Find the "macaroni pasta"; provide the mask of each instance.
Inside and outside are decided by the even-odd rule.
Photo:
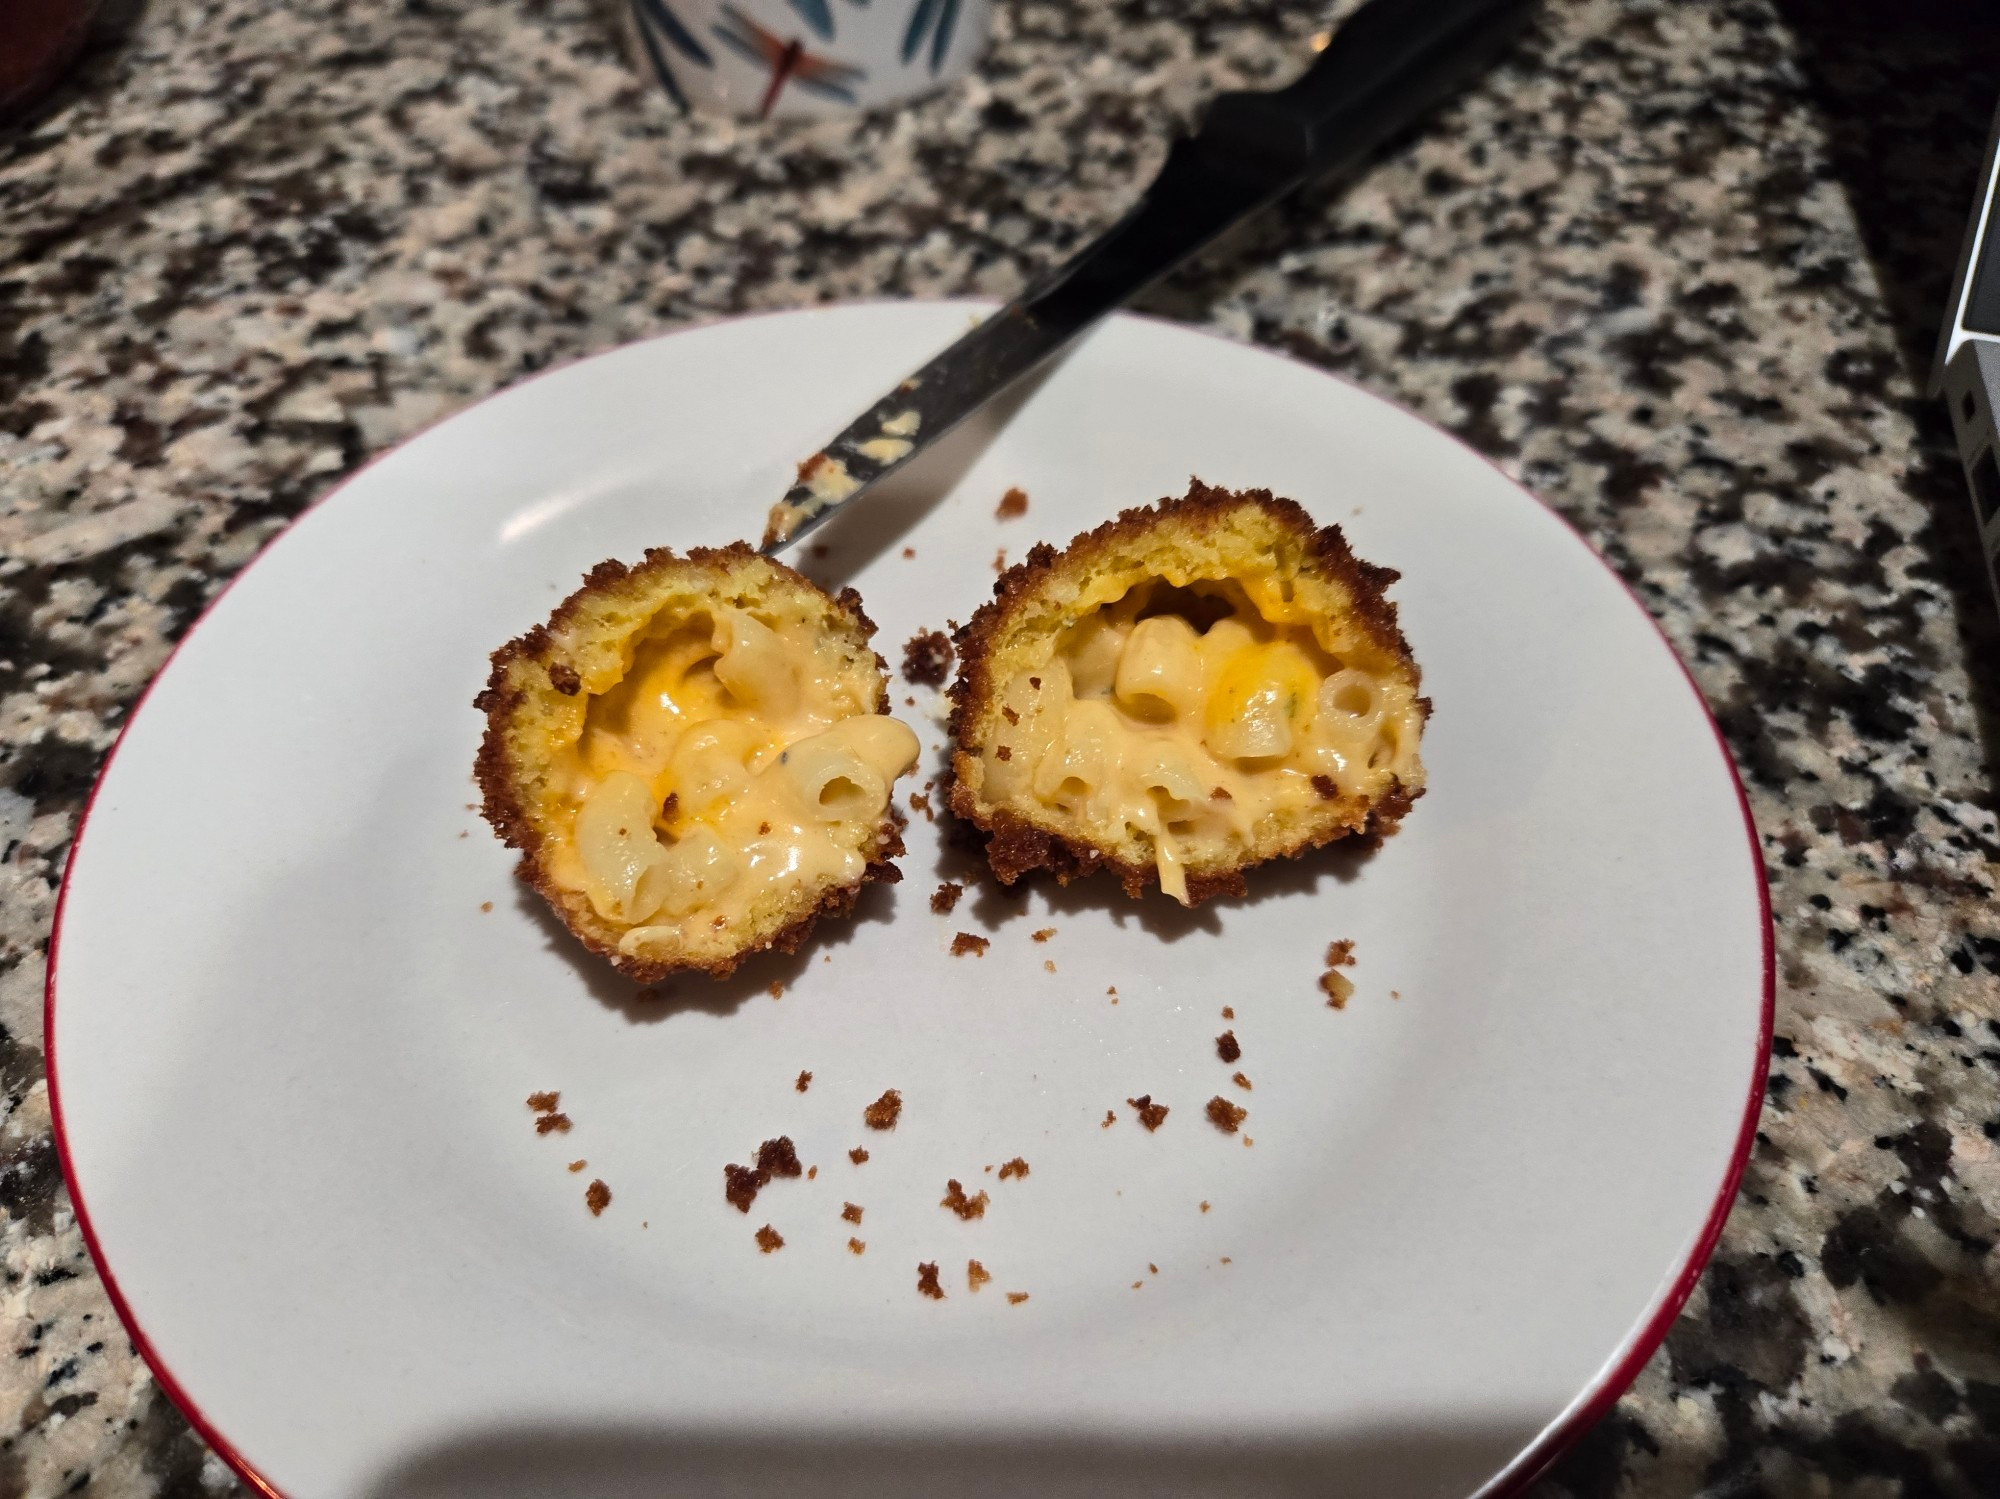
[[[1340,795],[1364,797],[1393,775],[1417,784],[1416,750],[1422,716],[1415,693],[1378,652],[1352,648],[1337,656],[1316,639],[1310,620],[1276,590],[1225,580],[1179,589],[1153,578],[1072,623],[1054,638],[1046,661],[1016,670],[1001,691],[1002,721],[983,750],[983,793],[996,804],[1039,804],[1074,824],[1088,837],[1116,843],[1138,833],[1149,844],[1163,891],[1185,902],[1187,863],[1222,863],[1247,853],[1272,822]]]

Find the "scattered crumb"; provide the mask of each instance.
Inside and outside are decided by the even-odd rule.
[[[570,1162],[566,1170],[572,1173],[578,1173],[587,1167],[587,1159],[580,1159]]]
[[[861,1206],[847,1201],[843,1206],[841,1214],[842,1219],[858,1226],[862,1223],[864,1210]]]
[[[958,1179],[949,1179],[947,1185],[947,1192],[940,1205],[954,1212],[963,1220],[969,1221],[983,1217],[989,1201],[989,1195],[983,1190],[968,1199]]]
[[[1206,1200],[1202,1200],[1199,1205],[1199,1210],[1203,1213],[1208,1213],[1211,1209],[1211,1204]]]
[[[1354,966],[1353,942],[1349,940],[1337,940],[1329,944],[1325,957],[1325,971],[1319,980],[1319,986],[1328,996],[1328,1006],[1342,1010],[1354,992],[1354,985],[1339,969]]]
[[[1018,1305],[1031,1299],[1029,1293],[1015,1291],[1005,1293],[1010,1304]]]
[[[1340,795],[1337,783],[1332,778],[1322,774],[1311,776],[1310,782],[1316,794],[1323,800],[1336,800]]]
[[[969,1259],[967,1269],[968,1290],[975,1293],[993,1278],[977,1259]]]
[[[994,1170],[994,1166],[991,1164],[987,1164],[983,1169],[984,1173],[991,1174]]]
[[[1207,1116],[1217,1127],[1226,1133],[1235,1133],[1247,1114],[1246,1110],[1217,1095],[1210,1100],[1206,1107]]]
[[[795,1082],[795,1090],[802,1094],[807,1092],[814,1074],[809,1070],[801,1070]]]
[[[893,1130],[896,1126],[902,1106],[902,1101],[899,1091],[893,1088],[887,1090],[873,1103],[864,1110],[864,1122],[869,1128],[877,1130]],[[865,1160],[867,1156],[865,1151],[860,1151],[859,1160]]]
[[[1221,1011],[1221,1016],[1226,1020],[1234,1020],[1235,1014],[1232,1006],[1224,1006]]]
[[[1052,974],[1058,972],[1057,967],[1052,960],[1044,960],[1044,967],[1045,971]]]
[[[458,838],[463,839],[467,838],[470,833],[466,830],[462,830],[457,834]]]
[[[1226,1030],[1216,1038],[1217,1054],[1224,1063],[1235,1063],[1241,1057],[1241,1048],[1232,1030]]]
[[[1392,989],[1389,992],[1389,997],[1393,1000],[1400,1000],[1400,992],[1396,990]]]
[[[754,1168],[731,1163],[725,1166],[725,1199],[746,1215],[761,1189],[775,1177],[798,1177],[803,1173],[793,1143],[787,1135],[766,1141],[759,1147]]]
[[[940,915],[949,914],[955,907],[963,893],[963,887],[955,882],[947,881],[941,883],[931,897],[930,907],[933,912]]]
[[[906,695],[905,702],[905,706],[914,707],[916,706],[914,697]]]
[[[1131,1285],[1131,1289],[1140,1289],[1144,1282],[1135,1280]]]
[[[1011,747],[1007,745],[999,745],[995,751],[995,757],[1002,762],[1011,761]]]
[[[1014,1177],[1026,1178],[1030,1173],[1030,1167],[1023,1157],[1017,1156],[1001,1166],[998,1173],[999,1180],[1004,1180]]]
[[[783,1247],[786,1240],[768,1223],[756,1232],[755,1239],[762,1253],[769,1254]]]
[[[934,1262],[920,1262],[917,1268],[918,1273],[917,1288],[920,1294],[934,1299],[943,1300],[945,1296],[938,1279],[938,1265]]]
[[[847,1243],[850,1252],[857,1255],[865,1253],[866,1246],[864,1242],[854,1237],[850,1237]]]
[[[480,909],[484,913],[490,913],[494,907],[491,901],[482,902]]]
[[[914,559],[917,554],[914,548],[906,545],[902,550],[901,554],[904,559]]]
[[[983,957],[990,946],[990,939],[961,931],[954,936],[950,952],[954,956],[961,956],[969,953]]]
[[[1050,940],[1058,930],[1054,928],[1037,929],[1032,934],[1032,940],[1038,943],[1044,943]]]
[[[746,1215],[767,1178],[755,1168],[733,1164],[725,1165],[725,1199]]]
[[[587,1207],[593,1216],[600,1216],[612,1199],[612,1193],[606,1184],[599,1178],[591,1182],[586,1191],[585,1201]]]
[[[1225,1265],[1233,1263],[1231,1257],[1227,1256],[1222,1256],[1220,1259],[1220,1263]]]
[[[1100,1128],[1110,1128],[1115,1122],[1115,1111],[1111,1110],[1107,1110],[1105,1117],[1101,1124]]]
[[[928,793],[922,792],[912,792],[909,797],[909,804],[912,810],[920,813],[929,821],[935,822],[935,813]]]
[[[1027,513],[1028,507],[1028,495],[1018,487],[1010,487],[1005,491],[996,508],[996,518],[1003,520],[1017,518]]]
[[[546,1091],[531,1094],[526,1101],[531,1110],[539,1114],[553,1113],[559,1105],[560,1093],[555,1091]]]
[[[906,682],[935,688],[943,684],[953,664],[954,652],[950,639],[940,630],[919,630],[904,644],[902,674]]]
[[[1243,1143],[1245,1148],[1250,1148],[1254,1146],[1254,1139],[1246,1134],[1243,1137]]]
[[[1253,1091],[1253,1084],[1240,1069],[1232,1075],[1232,1081],[1246,1091]]]
[[[773,981],[768,987],[767,991],[774,1000],[782,998],[785,991],[785,985],[780,981]]]
[[[810,554],[816,558],[824,558],[830,555],[832,549],[825,543],[815,543],[808,548]]]
[[[816,1179],[818,1169],[816,1164],[807,1169],[806,1175],[808,1180]]]
[[[544,1114],[536,1120],[536,1129],[538,1134],[546,1134],[552,1131],[568,1133],[573,1124],[565,1113]]]
[[[1170,1112],[1168,1106],[1155,1104],[1149,1093],[1135,1098],[1128,1098],[1127,1102],[1138,1112],[1139,1119],[1149,1132],[1157,1131]]]
[[[1005,548],[996,551],[995,557],[992,566],[995,574],[1004,573],[1007,566]]]
[[[857,1165],[864,1163],[869,1159],[869,1153],[865,1148],[855,1147],[849,1151],[850,1161]]]
[[[1157,1275],[1159,1272],[1157,1265],[1150,1262],[1148,1264],[1148,1269],[1151,1274]]]
[[[757,1156],[757,1169],[768,1177],[796,1178],[802,1174],[802,1166],[798,1159],[794,1145],[789,1136],[781,1136],[761,1143]]]

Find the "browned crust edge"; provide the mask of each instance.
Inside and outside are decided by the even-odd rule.
[[[506,846],[522,851],[514,875],[542,896],[567,929],[585,947],[637,982],[653,984],[678,972],[702,971],[717,979],[729,977],[747,959],[763,951],[796,952],[820,919],[848,915],[866,884],[899,882],[903,874],[891,861],[905,854],[902,817],[894,809],[878,826],[865,869],[855,882],[828,890],[813,909],[765,939],[707,964],[648,961],[632,957],[575,926],[559,893],[539,865],[542,837],[520,802],[508,770],[503,727],[526,695],[507,680],[516,661],[544,662],[557,691],[574,693],[575,668],[555,658],[554,632],[568,623],[589,596],[648,572],[695,565],[722,577],[734,563],[760,555],[745,542],[721,548],[693,548],[683,555],[666,548],[649,549],[635,566],[609,558],[589,570],[579,587],[556,606],[549,619],[493,651],[487,685],[472,701],[488,722],[474,764],[474,777],[482,793],[482,814]],[[825,598],[852,621],[862,641],[872,640],[877,628],[864,611],[859,593],[849,586],[835,596],[784,563],[764,559],[788,579]],[[888,665],[875,653],[881,680],[874,712],[888,713]]]
[[[1421,672],[1397,623],[1397,607],[1385,594],[1401,574],[1356,557],[1338,525],[1319,527],[1302,505],[1264,490],[1228,491],[1191,477],[1187,495],[1125,510],[1112,520],[1077,536],[1061,551],[1041,542],[996,581],[993,594],[954,635],[960,672],[946,692],[953,705],[948,727],[954,745],[945,802],[952,813],[982,832],[987,861],[1001,884],[1010,885],[1039,868],[1049,871],[1062,885],[1104,870],[1116,875],[1127,895],[1136,899],[1158,883],[1157,867],[1115,858],[1090,842],[1053,833],[1005,810],[982,811],[963,781],[963,763],[973,757],[967,739],[977,705],[995,691],[989,665],[993,644],[1014,609],[1061,565],[1087,564],[1166,520],[1201,530],[1249,504],[1303,542],[1307,558],[1345,586],[1354,600],[1354,614],[1376,645],[1404,663],[1414,687],[1421,687]],[[1351,837],[1378,840],[1390,835],[1423,791],[1410,792],[1396,779],[1373,803],[1362,828],[1334,827],[1304,836],[1294,844],[1227,871],[1188,872],[1188,907],[1219,896],[1240,897],[1248,893],[1243,871],[1282,858],[1298,858],[1319,847]],[[1418,696],[1418,708],[1427,720],[1431,700]]]

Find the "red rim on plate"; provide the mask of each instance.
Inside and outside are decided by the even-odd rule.
[[[1449,431],[1400,406],[1396,408],[1476,458],[1556,519],[1591,559],[1613,577],[1664,645],[1709,727],[1738,802],[1755,872],[1760,918],[1762,989],[1756,1061],[1735,1144],[1710,1211],[1663,1300],[1626,1349],[1539,1435],[1481,1489],[1474,1499],[1512,1499],[1529,1489],[1616,1403],[1663,1341],[1707,1264],[1727,1220],[1754,1141],[1766,1087],[1775,1016],[1775,957],[1768,880],[1748,796],[1719,726],[1687,666],[1633,589],[1566,520],[1486,456]],[[47,950],[44,1001],[44,1040],[52,1134],[80,1232],[111,1303],[157,1383],[206,1442],[252,1490],[270,1499],[287,1499],[206,1415],[147,1336],[100,1247],[73,1167],[63,1122],[55,1028],[61,930],[74,860],[106,776],[134,723],[167,669],[236,583],[304,522],[376,464],[436,426],[480,404],[591,359],[592,354],[565,361],[428,423],[364,464],[287,525],[210,601],[146,686],[104,759],[77,821],[57,896]],[[1210,330],[1127,312],[1119,315],[1242,345]],[[700,328],[795,314],[797,308],[705,322]],[[1379,400],[1385,399],[1334,372],[1306,365],[1322,376]],[[902,303],[838,303],[842,308]],[[1287,356],[1258,348],[1275,359]]]

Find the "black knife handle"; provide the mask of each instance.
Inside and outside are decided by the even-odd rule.
[[[1314,62],[1290,85],[1277,91],[1224,93],[1213,102],[1197,138],[1213,137],[1236,152],[1268,158],[1272,169],[1286,169],[1299,182],[1353,162],[1418,119],[1482,67],[1526,23],[1536,0],[1370,0],[1338,27]]]
[[[1040,323],[1078,322],[1100,314],[1198,251],[1231,223],[1316,176],[1355,163],[1416,120],[1487,64],[1528,19],[1538,0],[1370,0],[1333,32],[1325,48],[1299,78],[1280,90],[1231,92],[1216,97],[1195,134],[1175,140],[1163,169],[1123,221],[1023,293],[1023,311]]]
[[[1355,163],[1415,121],[1486,62],[1528,17],[1536,0],[1369,0],[1333,33],[1326,48],[1296,81],[1279,91],[1224,93],[1213,102],[1198,132],[1174,141],[1161,171],[1127,215],[885,396],[816,455],[835,462],[846,488],[822,492],[801,481],[773,511],[762,548],[768,555],[807,533],[900,465],[915,451],[906,440],[888,457],[876,440],[891,433],[887,423],[917,419],[921,446],[951,430],[988,398],[1045,361],[1091,324],[1212,242],[1230,226],[1318,174]]]
[[[1486,66],[1527,25],[1536,0],[1374,0],[1338,29],[1313,65],[1277,97],[1309,123],[1313,138],[1312,173],[1324,172],[1360,155],[1414,123]]]

